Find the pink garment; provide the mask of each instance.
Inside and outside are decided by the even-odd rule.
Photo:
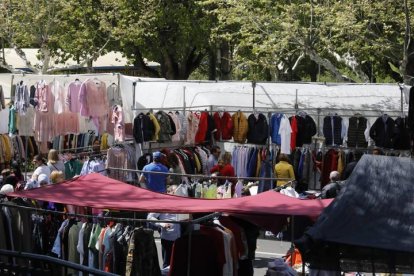
[[[79,126],[79,121],[78,114],[70,112],[66,112],[61,114],[56,114],[55,117],[54,122],[55,134],[58,135],[75,134],[80,133]]]
[[[199,121],[199,117],[195,114],[197,113],[189,112],[188,112],[186,116],[187,122],[187,127],[186,144],[193,145],[191,144],[195,144],[195,138],[198,128]]]
[[[80,112],[82,116],[87,116],[96,117],[107,116],[107,111],[108,105],[106,87],[105,83],[96,79],[88,79],[83,83],[81,87],[79,96],[80,108]]]
[[[66,99],[66,103],[69,108],[70,111],[75,113],[79,113],[80,111],[80,104],[79,99],[80,91],[82,83],[79,81],[75,81],[69,84]]]
[[[36,87],[35,98],[37,100],[38,104],[36,107],[37,110],[43,112],[47,112],[52,111],[53,113],[54,102],[54,98],[49,85],[48,85],[43,81],[36,83]]]
[[[65,92],[63,86],[59,83],[61,82],[54,80],[56,81],[51,82],[49,86],[50,86],[51,92],[55,100],[54,101],[54,112],[58,114],[61,114],[65,112],[66,111],[66,107],[65,102],[66,101],[65,96]]]
[[[174,112],[169,112],[168,115],[171,116],[172,119],[175,125],[176,129],[176,133],[173,135],[172,136],[172,141],[175,142],[181,141],[181,135],[180,137],[182,127],[179,119],[177,115],[178,114],[172,113]]]
[[[51,112],[47,112],[37,111],[35,113],[34,121],[34,125],[35,137],[36,141],[41,142],[51,141],[55,135],[55,126],[54,122],[55,116],[56,115]]]
[[[121,106],[119,105],[114,105],[112,109],[113,110],[112,114],[111,121],[114,125],[114,137],[115,141],[124,141],[125,137],[124,117],[123,111]]]

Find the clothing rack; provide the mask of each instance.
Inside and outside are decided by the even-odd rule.
[[[58,211],[41,209],[42,208],[37,208],[25,206],[15,205],[11,205],[1,202],[0,201],[0,206],[10,207],[23,209],[40,213],[52,213],[65,215],[69,216],[89,218],[94,218],[100,220],[127,222],[158,223],[188,224],[190,225],[189,237],[188,244],[188,251],[187,272],[187,276],[192,275],[190,270],[191,266],[190,262],[191,258],[191,242],[193,226],[195,224],[201,223],[217,217],[221,216],[221,212],[215,212],[201,217],[196,219],[192,219],[187,221],[155,220],[142,219],[130,218],[108,217],[92,215],[76,214],[72,214]],[[106,275],[111,275],[110,273]]]
[[[125,169],[119,168],[109,167],[106,169],[111,170],[118,170],[130,172],[143,173],[155,174],[166,175],[170,175],[181,176],[197,178],[206,178],[221,179],[225,179],[246,180],[290,180],[290,178],[278,178],[270,177],[266,178],[262,177],[241,177],[233,176],[235,177],[225,176],[214,176],[195,174],[174,173],[168,172],[155,172],[139,170],[131,169]]]

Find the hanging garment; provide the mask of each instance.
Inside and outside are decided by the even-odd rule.
[[[66,104],[71,112],[78,113],[80,112],[80,106],[79,97],[82,84],[79,80],[70,83],[68,87],[66,98]]]
[[[25,115],[22,115],[18,114],[17,127],[20,136],[33,136],[34,134],[34,120],[35,112],[34,108],[30,106],[27,110]]]
[[[212,115],[208,114],[207,121],[207,131],[204,140],[206,142],[211,142],[213,137],[213,135],[217,130],[215,124],[214,119]]]
[[[150,117],[142,113],[140,113],[135,117],[133,127],[133,135],[136,143],[141,143],[145,141],[150,141],[151,139],[155,134],[155,129],[154,125],[151,120]]]
[[[338,151],[334,149],[330,149],[325,155],[323,159],[323,166],[321,183],[322,187],[329,183],[330,181],[329,176],[332,171],[337,171],[338,165],[338,159],[339,155]]]
[[[37,102],[37,111],[45,113],[52,111],[53,113],[54,101],[54,97],[51,90],[50,86],[43,80],[44,81],[39,81],[36,85],[35,101]]]
[[[245,143],[247,137],[248,129],[248,123],[247,118],[243,112],[239,111],[232,115],[233,126],[234,124],[233,133],[233,138],[235,142],[240,143]]]
[[[109,106],[118,105],[122,105],[122,100],[119,87],[114,83],[113,83],[107,87],[107,97]]]
[[[233,123],[231,115],[227,112],[223,112],[220,116],[220,112],[215,112],[213,116],[213,117],[217,131],[214,134],[216,141],[226,140],[230,140],[232,137],[233,127]]]
[[[364,147],[364,148],[368,146],[367,139],[368,139],[367,135],[369,132],[369,126],[368,122],[366,118],[361,116],[354,116],[350,118],[349,117],[349,122],[347,138],[347,143],[348,147]]]
[[[172,139],[173,142],[177,142],[182,140],[181,134],[182,130],[181,121],[177,114],[178,113],[169,112],[168,114],[172,120],[174,125],[175,125],[175,134],[173,134],[171,139]]]
[[[201,112],[199,119],[199,121],[197,131],[195,137],[195,143],[198,144],[203,143],[205,140],[208,129],[208,112]]]
[[[151,276],[160,276],[161,274],[158,258],[157,250],[155,242],[153,235],[153,230],[140,228],[135,228],[130,239],[126,263],[126,276],[142,275]]]
[[[247,141],[248,143],[257,144],[266,144],[267,139],[269,135],[269,132],[267,120],[265,116],[261,113],[257,114],[251,114],[248,118],[248,126]]]
[[[289,119],[291,126],[291,139],[290,144],[291,150],[294,150],[296,148],[296,144],[298,129],[297,121],[296,116],[293,116],[289,118]]]
[[[79,96],[80,108],[80,112],[82,116],[89,117],[99,117],[107,115],[108,107],[109,107],[107,97],[106,87],[105,83],[97,79],[88,79],[83,83],[81,87]]]
[[[304,143],[305,144],[311,144],[312,142],[312,136],[314,136],[317,132],[316,125],[313,119],[309,115],[301,116],[296,115],[297,126],[296,147],[302,147]]]
[[[325,144],[328,145],[342,145],[343,137],[344,136],[343,129],[344,131],[343,124],[343,120],[340,116],[336,115],[332,115],[334,116],[326,116],[323,121],[323,132],[325,139]]]
[[[6,107],[6,108],[0,111],[0,118],[3,118],[0,121],[0,134],[3,134],[8,133],[9,114],[9,112],[10,112],[8,107]]]
[[[199,117],[197,117],[195,113],[191,112],[187,112],[186,117],[187,126],[186,133],[186,141],[185,139],[186,144],[190,144],[190,145],[195,143],[195,137],[198,130],[199,121]]]
[[[169,118],[171,128],[171,132],[170,133],[172,139],[172,136],[176,134],[177,131],[175,123],[170,113],[166,114],[168,115],[168,120]]]
[[[20,83],[16,85],[14,100],[14,104],[17,112],[20,114],[24,115],[25,114],[30,102],[28,89],[26,84],[25,86],[22,81]]]
[[[290,124],[289,120],[286,115],[282,115],[279,126],[278,135],[278,137],[280,137],[281,146],[280,148],[280,152],[284,154],[290,154],[291,150],[291,140],[292,128]]]
[[[59,81],[55,80],[49,84],[51,92],[54,98],[54,111],[56,114],[60,114],[65,112],[67,108],[66,104],[66,100],[65,93],[63,86],[61,85]]]
[[[270,134],[272,142],[272,143],[276,144],[281,145],[281,137],[279,132],[280,124],[281,126],[281,121],[284,115],[279,113],[278,113],[271,115],[270,124]]]
[[[403,150],[409,150],[410,148],[410,138],[408,126],[408,122],[406,118],[398,117],[395,121],[394,133],[393,146],[394,149]]]
[[[165,142],[171,142],[171,135],[172,129],[170,124],[170,120],[168,114],[167,114],[163,111],[158,111],[155,115],[157,121],[158,121],[160,129],[157,141],[162,143]]]
[[[111,122],[113,123],[114,127],[114,137],[115,141],[118,141],[123,142],[125,139],[125,131],[124,116],[122,107],[119,105],[114,105],[112,108],[112,115]]]
[[[159,137],[160,127],[159,123],[154,114],[150,113],[147,113],[147,117],[148,115],[153,126],[154,132],[153,131],[153,136],[151,138],[152,141],[158,141]]]
[[[371,128],[369,132],[370,133],[370,137],[374,140],[376,147],[393,148],[394,128],[395,124],[394,120],[390,117],[388,115],[384,114],[375,121]]]

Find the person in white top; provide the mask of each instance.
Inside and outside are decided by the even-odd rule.
[[[32,175],[32,178],[30,179],[37,181],[40,174],[45,174],[49,179],[50,177],[51,172],[49,168],[45,163],[43,159],[40,155],[36,155],[33,159],[33,162],[36,168]]]

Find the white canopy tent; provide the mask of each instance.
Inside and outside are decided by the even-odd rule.
[[[236,110],[266,112],[280,112],[293,113],[297,110],[302,110],[313,116],[335,113],[342,116],[348,117],[358,112],[367,117],[372,121],[378,116],[384,113],[394,117],[400,116],[408,111],[406,96],[404,92],[408,92],[409,87],[401,87],[397,84],[349,84],[337,83],[333,84],[313,83],[235,82],[182,81],[174,81],[139,79],[135,83],[135,89],[134,98],[136,113],[148,109],[208,110],[212,111],[225,109],[231,112]]]

